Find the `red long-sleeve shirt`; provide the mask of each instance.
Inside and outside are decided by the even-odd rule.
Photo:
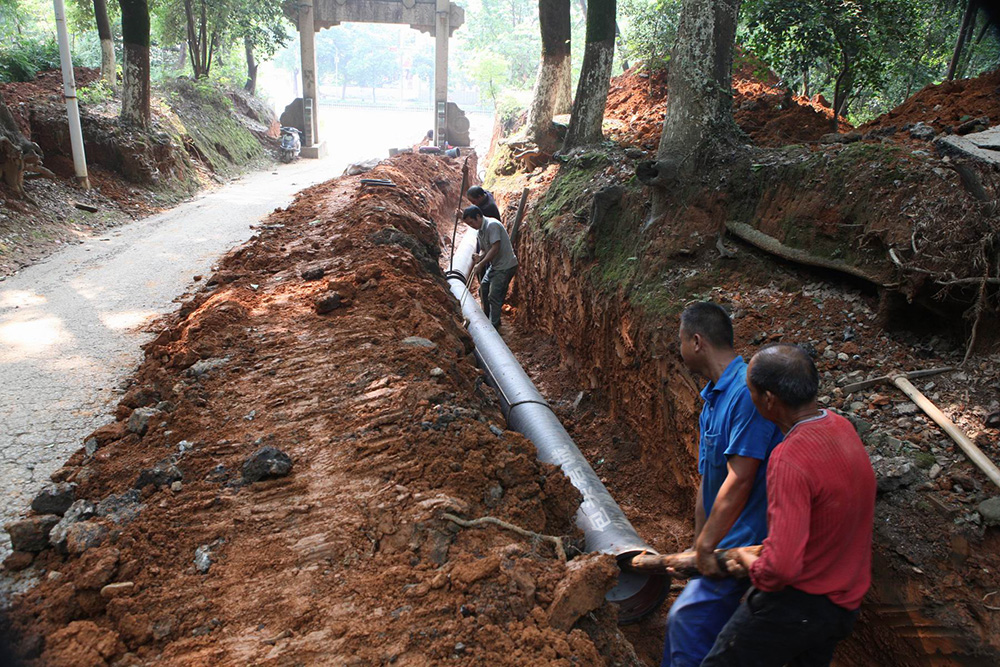
[[[768,531],[761,556],[750,569],[751,582],[760,590],[772,592],[790,586],[807,593],[826,595],[833,603],[850,610],[858,609],[871,581],[871,557],[876,481],[869,457],[851,423],[839,415],[825,411],[819,416],[796,424],[772,453],[767,471]]]

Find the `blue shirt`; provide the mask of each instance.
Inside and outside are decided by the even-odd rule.
[[[766,463],[771,452],[782,439],[782,434],[776,425],[762,417],[753,405],[746,382],[747,365],[741,357],[736,357],[727,367],[717,382],[709,382],[701,392],[704,403],[700,417],[699,471],[703,479],[703,504],[707,518],[720,489],[728,474],[727,460],[729,456],[738,455],[763,461],[758,469],[752,490],[743,511],[718,548],[725,548],[760,544],[767,535]]]

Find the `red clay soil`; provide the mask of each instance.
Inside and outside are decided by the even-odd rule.
[[[63,103],[63,84],[61,70],[49,70],[38,74],[34,80],[25,82],[0,83],[0,92],[23,134],[30,139],[31,135],[29,119],[30,106],[46,99],[50,103]],[[74,72],[75,81],[78,88],[88,85],[100,78],[100,70],[95,68],[75,67]]]
[[[352,177],[305,189],[290,208],[274,212],[256,237],[224,258],[216,275],[164,322],[120,407],[117,421],[94,432],[95,453],[78,452],[55,477],[78,483],[78,499],[126,498],[141,472],[168,458],[184,475],[179,485],[146,486],[124,512],[86,522],[96,532],[108,531],[99,545],[64,557],[49,549],[33,560],[41,584],[15,602],[12,613],[21,651],[32,665],[170,664],[174,665],[321,664],[588,664],[636,662],[605,604],[568,632],[577,595],[601,597],[616,573],[608,557],[582,558],[570,569],[557,559],[550,544],[526,539],[495,527],[460,529],[440,516],[446,511],[469,518],[490,515],[542,534],[569,535],[579,495],[556,468],[539,463],[529,442],[507,430],[490,391],[483,389],[458,312],[436,264],[439,238],[434,219],[449,219],[458,198],[459,168],[451,159],[405,154],[365,175],[392,179],[397,188],[362,189]],[[265,444],[279,448],[294,461],[289,476],[248,484],[241,482],[241,464]],[[156,405],[157,409],[142,437],[126,426],[137,408]],[[337,292],[341,306],[321,316],[313,304]],[[212,563],[204,575],[194,567],[197,548],[207,549]],[[307,269],[324,269],[322,280],[302,279]]]
[[[819,140],[823,135],[832,131],[833,112],[821,97],[809,98],[797,95],[786,96],[786,91],[778,87],[772,76],[767,82],[758,79],[751,62],[734,68],[733,81],[734,96],[733,103],[734,117],[740,128],[749,135],[756,145],[772,147]],[[605,115],[606,123],[611,120],[609,136],[624,146],[634,146],[649,150],[655,149],[658,144],[667,103],[667,69],[662,69],[652,72],[642,71],[639,65],[611,80]],[[853,128],[841,120],[840,131],[845,132]]]
[[[920,122],[930,125],[940,132],[974,118],[987,117],[993,125],[1000,121],[1000,68],[975,78],[947,81],[940,84],[929,84],[898,107],[859,128],[863,131],[892,126],[899,127]]]

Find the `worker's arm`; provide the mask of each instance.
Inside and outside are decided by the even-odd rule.
[[[482,258],[479,261],[475,267],[475,272],[478,273],[489,265],[494,257],[499,253],[500,247],[500,241],[495,241]]]
[[[706,519],[703,527],[697,534],[695,545],[696,563],[701,573],[710,576],[720,576],[724,573],[719,567],[714,554],[715,549],[732,527],[742,512],[750,495],[761,461],[755,458],[735,455],[728,457],[727,463],[728,473],[713,504],[711,513]]]
[[[706,522],[706,516],[704,504],[704,478],[702,478],[696,496],[695,516],[694,539],[696,542]]]
[[[796,466],[778,461],[771,461],[768,472],[768,519],[769,535],[764,542],[764,547],[758,559],[740,558],[749,570],[752,583],[759,589],[772,592],[782,589],[790,583],[795,581],[802,571],[805,548],[809,537],[812,499],[811,485],[805,474]]]

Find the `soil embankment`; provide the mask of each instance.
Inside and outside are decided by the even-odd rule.
[[[83,191],[76,184],[60,71],[41,72],[34,81],[0,84],[0,92],[24,138],[37,144],[45,166],[54,177],[27,180],[23,196],[0,183],[0,278],[15,272],[63,244],[78,242],[89,233],[97,233],[172,206],[202,188],[269,161],[268,153],[276,143],[277,121],[263,102],[240,91],[222,89],[205,82],[195,82],[183,77],[161,83],[155,92],[151,125],[148,130],[124,127],[119,120],[120,100],[86,90],[100,77],[96,69],[76,68],[75,75],[80,94],[81,117],[91,190]]]
[[[607,590],[616,572],[608,558],[577,558],[569,569],[545,542],[528,540],[494,527],[460,530],[441,515],[494,516],[538,533],[571,536],[579,495],[556,468],[538,463],[533,448],[519,435],[503,430],[502,416],[480,378],[454,304],[437,265],[440,239],[435,221],[451,217],[461,178],[456,164],[447,158],[400,155],[367,175],[394,180],[396,188],[364,189],[350,177],[307,189],[289,209],[271,215],[258,236],[223,259],[216,275],[164,322],[118,411],[118,420],[99,429],[54,478],[74,484],[79,521],[64,520],[65,541],[34,556],[15,553],[7,567],[29,566],[41,582],[12,607],[18,649],[30,664],[265,664],[426,664],[447,661],[462,664],[634,664],[631,649],[614,626],[614,612],[605,604],[573,629],[576,596]]]

